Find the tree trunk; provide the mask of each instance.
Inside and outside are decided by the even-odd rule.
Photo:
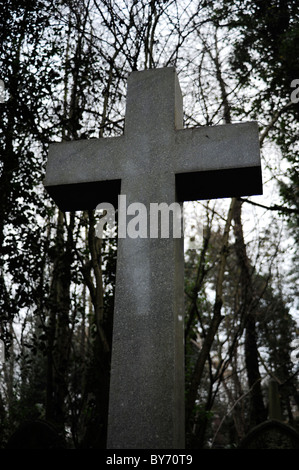
[[[254,426],[266,419],[266,410],[263,401],[261,385],[261,378],[259,370],[258,351],[256,337],[254,293],[250,269],[250,265],[247,256],[241,219],[241,202],[237,200],[234,210],[233,218],[234,222],[235,246],[236,253],[240,269],[241,299],[243,315],[245,316],[245,361],[248,380],[248,384],[250,391],[249,416],[249,426]]]
[[[54,265],[53,276],[50,295],[50,310],[48,334],[48,357],[47,380],[47,402],[46,413],[47,419],[53,421],[62,429],[64,428],[65,414],[65,400],[68,391],[67,380],[67,376],[70,348],[70,332],[69,325],[71,272],[72,256],[72,240],[68,239],[66,243],[64,240],[64,218],[63,213],[59,211],[58,216],[56,246],[56,257]],[[68,233],[72,232],[71,228]]]

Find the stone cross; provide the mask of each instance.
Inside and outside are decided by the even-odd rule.
[[[271,379],[269,383],[269,389],[268,393],[269,401],[269,412],[268,410],[269,419],[275,419],[281,421],[283,421],[283,415],[282,417],[280,398],[279,390],[277,381],[273,379]]]
[[[183,129],[183,115],[182,94],[175,69],[170,67],[131,73],[128,79],[127,99],[124,136],[50,144],[47,169],[44,183],[49,193],[62,211],[94,209],[101,202],[117,203],[118,194],[126,195],[126,204],[143,203],[148,209],[151,203],[171,203],[192,200],[262,194],[261,169],[257,126],[256,122]],[[107,447],[111,449],[184,449],[184,280],[183,237],[175,238],[171,232],[169,238],[135,238],[125,237],[118,240],[116,283]]]

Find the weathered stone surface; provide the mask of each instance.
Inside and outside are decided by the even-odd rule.
[[[283,421],[283,418],[281,408],[280,398],[278,385],[277,381],[276,381],[272,379],[269,382],[269,390],[268,394],[269,398],[269,406],[268,404],[269,412],[268,410],[269,418],[272,419],[282,421]]]
[[[45,181],[46,188],[62,210],[94,209],[99,202],[115,202],[119,191],[127,197],[127,206],[135,202],[143,203],[148,210],[151,202],[168,203],[192,199],[260,194],[262,189],[257,123],[251,123],[183,130],[183,116],[182,97],[176,72],[173,67],[132,73],[128,80],[127,106],[124,136],[115,138],[62,143],[51,145]],[[183,238],[175,239],[171,235],[169,239],[131,238],[119,238],[118,249],[109,414],[108,448],[136,448],[163,449],[184,448],[184,377]]]

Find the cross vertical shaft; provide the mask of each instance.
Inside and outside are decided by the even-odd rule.
[[[184,270],[183,251],[183,238],[148,238],[120,238],[118,244],[111,381],[108,429],[108,448],[160,448],[184,448],[184,379],[183,274]],[[131,165],[127,170],[133,176],[122,178],[121,193],[126,195],[127,205],[137,201],[144,204],[149,216],[150,202],[165,202],[170,205],[175,199],[175,176],[169,173],[169,137],[174,131],[176,126],[182,127],[182,101],[179,87],[171,68],[160,77],[159,86],[150,70],[140,81],[140,75],[133,74],[129,79],[125,134],[132,152]]]

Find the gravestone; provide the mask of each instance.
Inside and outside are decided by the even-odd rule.
[[[117,204],[119,194],[126,197],[126,208],[137,202],[143,204],[149,211],[151,203],[171,204],[191,200],[262,194],[262,185],[258,133],[258,128],[255,122],[189,129],[183,129],[183,115],[182,94],[175,69],[171,67],[132,73],[128,79],[127,99],[124,136],[59,143],[50,145],[44,185],[62,211],[95,209],[100,202]],[[168,238],[159,237],[129,238],[126,233],[119,234],[118,244],[110,394],[107,448],[166,449],[184,448],[184,279],[183,236],[176,238],[171,231]]]
[[[254,427],[241,442],[239,446],[240,449],[299,449],[299,434],[294,428],[283,422],[283,418],[281,410],[280,396],[277,381],[270,379],[269,383],[268,394],[269,401],[268,412],[269,419]]]
[[[283,419],[281,408],[280,398],[277,381],[271,379],[269,382],[269,390],[268,394],[269,398],[269,412],[268,410],[269,419],[273,419],[275,420],[282,421]]]
[[[290,426],[278,420],[270,419],[260,424],[251,430],[240,444],[238,448],[242,449],[299,449],[299,435],[297,431]]]
[[[63,449],[65,446],[61,437],[53,425],[43,420],[28,420],[19,426],[19,427],[10,438],[6,446],[7,449]]]

